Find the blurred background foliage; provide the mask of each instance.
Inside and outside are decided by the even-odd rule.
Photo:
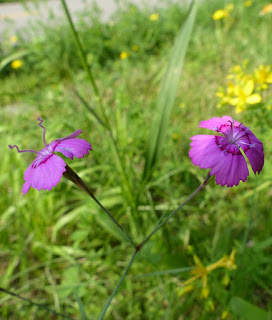
[[[271,155],[272,151],[271,108],[271,85],[265,90],[266,100],[236,115],[234,105],[224,105],[218,109],[219,99],[216,95],[220,87],[227,87],[230,69],[248,59],[247,68],[251,72],[260,65],[271,65],[272,47],[272,34],[271,13],[260,14],[268,1],[235,1],[233,8],[214,21],[213,14],[218,10],[223,10],[230,1],[201,1],[187,54],[184,68],[160,160],[149,183],[144,189],[139,199],[133,199],[136,210],[124,189],[116,165],[108,135],[82,103],[75,91],[79,92],[90,105],[99,112],[96,100],[82,68],[78,54],[66,22],[53,19],[16,32],[13,39],[7,38],[0,42],[1,79],[0,94],[1,113],[0,118],[1,149],[0,176],[1,191],[0,204],[0,262],[0,285],[34,301],[48,305],[75,318],[79,316],[78,295],[90,320],[97,317],[107,298],[112,292],[130,256],[130,250],[107,225],[103,211],[64,178],[51,192],[32,190],[22,198],[23,173],[33,159],[32,154],[20,154],[8,149],[8,144],[16,144],[23,149],[39,150],[42,146],[42,133],[35,119],[42,116],[47,132],[47,141],[65,136],[80,127],[83,131],[82,137],[91,143],[93,150],[87,158],[67,163],[90,185],[102,203],[138,242],[147,234],[164,214],[174,209],[202,182],[205,172],[193,166],[188,157],[190,138],[195,134],[208,132],[197,127],[200,120],[227,114],[249,126],[264,145],[266,158],[263,171],[256,178],[252,173],[246,182],[232,188],[218,186],[213,182],[148,243],[137,259],[108,312],[106,319],[246,319],[243,309],[271,312],[272,256],[272,219],[271,215],[272,197]],[[125,2],[109,21],[103,23],[98,8],[87,8],[77,15],[77,27],[88,61],[93,70],[126,170],[132,190],[139,190],[144,164],[144,156],[160,82],[165,71],[175,36],[188,13],[188,5],[169,4],[163,9],[142,9]],[[24,303],[11,296],[0,294],[0,317],[4,319],[55,319],[47,311]],[[205,267],[216,262],[225,255],[229,256],[235,248],[235,268],[222,267],[208,273],[208,291],[203,297],[203,281],[198,280],[184,293],[184,283],[192,277],[191,270],[196,267],[196,256]]]

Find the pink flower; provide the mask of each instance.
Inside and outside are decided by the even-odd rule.
[[[240,180],[244,181],[248,178],[249,173],[246,161],[241,151],[241,148],[248,159],[254,173],[260,173],[264,164],[264,158],[263,145],[249,129],[241,123],[234,120],[229,116],[224,116],[221,118],[214,118],[200,122],[199,127],[210,129],[219,133],[221,135],[197,135],[192,137],[191,148],[189,152],[189,156],[193,164],[205,169],[210,168],[211,170],[211,175],[215,175],[216,184],[226,185],[231,188],[234,185],[238,185]]]
[[[36,158],[27,169],[24,174],[24,178],[25,182],[22,189],[23,195],[24,195],[29,191],[30,187],[38,189],[50,190],[59,183],[63,174],[66,170],[66,164],[63,159],[55,154],[56,151],[71,159],[74,157],[81,158],[88,154],[91,149],[91,145],[86,140],[80,139],[74,139],[83,132],[82,130],[78,130],[66,137],[55,140],[47,144],[45,140],[45,129],[42,125],[42,119],[38,118],[39,126],[43,128],[43,140],[45,147],[38,152],[33,150],[19,150],[18,145],[9,146],[10,149],[17,148],[18,152],[32,152],[37,154]]]

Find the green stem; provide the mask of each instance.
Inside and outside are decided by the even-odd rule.
[[[139,252],[135,251],[132,256],[123,274],[119,280],[119,281],[113,292],[109,298],[108,299],[98,319],[98,320],[102,320],[108,308],[111,303],[112,300],[116,294],[123,281],[129,270],[131,266],[134,261],[135,258],[138,253]]]
[[[88,194],[100,207],[109,217],[113,222],[123,233],[129,243],[134,247],[135,247],[133,242],[127,234],[122,227],[114,218],[109,212],[99,201],[94,195],[87,185],[71,168],[66,164],[66,171],[64,172],[64,176],[74,183],[82,190]]]
[[[92,85],[96,96],[99,101],[101,100],[100,97],[98,88],[96,84],[91,70],[88,65],[86,57],[84,53],[84,51],[80,41],[79,38],[78,34],[75,28],[68,8],[66,4],[65,0],[61,0],[61,2],[65,12],[65,14],[69,23],[75,42],[77,46],[82,64],[87,74]]]
[[[197,194],[206,186],[208,181],[210,177],[210,173],[209,171],[204,181],[188,198],[176,209],[162,221],[159,225],[155,227],[151,233],[136,247],[137,252],[138,251],[142,250],[141,249],[150,238],[163,226],[167,223],[169,219],[170,219],[186,204]]]
[[[129,201],[131,205],[135,207],[135,202],[133,196],[132,189],[129,182],[125,169],[125,167],[121,159],[120,153],[115,139],[114,138],[111,129],[109,119],[104,109],[99,91],[94,79],[91,68],[88,65],[85,53],[84,52],[83,47],[81,43],[73,22],[68,8],[66,4],[65,0],[61,0],[62,5],[64,9],[66,16],[76,44],[79,52],[80,57],[83,67],[87,74],[92,86],[97,100],[100,106],[101,111],[103,115],[104,122],[104,126],[108,129],[115,153],[116,153],[116,159],[119,165],[120,169],[129,197]]]
[[[107,127],[110,128],[109,120],[103,106],[101,97],[93,75],[91,69],[88,65],[86,56],[84,52],[83,47],[81,43],[73,22],[68,8],[66,4],[65,0],[61,0],[62,5],[64,9],[65,14],[69,23],[70,28],[80,55],[81,62],[83,67],[86,72],[94,91],[96,98],[97,99],[100,106],[101,112],[102,110],[103,117]]]
[[[204,181],[187,199],[176,209],[156,227],[153,230],[136,248],[122,276],[119,280],[119,281],[112,294],[107,301],[100,315],[98,320],[102,320],[112,300],[116,294],[121,284],[129,270],[135,258],[140,251],[146,243],[152,236],[153,234],[159,230],[162,226],[166,224],[171,217],[172,217],[187,203],[203,189],[204,189],[207,184],[210,177],[210,173],[209,171]]]

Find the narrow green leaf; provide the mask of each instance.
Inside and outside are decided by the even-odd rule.
[[[250,320],[267,320],[271,319],[271,317],[267,312],[252,304],[239,297],[233,297],[230,302],[230,308],[233,313],[237,316],[241,317],[241,319]]]
[[[84,309],[82,302],[76,290],[74,290],[74,293],[77,300],[81,316],[82,320],[88,320],[87,316]]]
[[[143,181],[148,181],[161,152],[166,133],[167,127],[172,109],[174,104],[178,84],[180,77],[185,56],[195,20],[197,9],[197,5],[195,2],[191,8],[189,15],[176,37],[176,39],[171,54],[167,69],[164,77],[162,80],[158,97],[156,110],[154,116],[154,120],[152,124],[148,147],[147,149],[146,160],[143,177]]]
[[[2,60],[0,63],[0,72],[11,62],[14,60],[19,59],[28,54],[29,54],[29,51],[25,50],[20,50],[22,51],[19,51],[10,55]]]
[[[95,216],[97,220],[98,223],[112,236],[120,241],[124,241],[129,242],[128,239],[124,233],[118,228],[104,211],[100,210],[95,212]]]
[[[74,91],[75,93],[82,103],[87,109],[96,119],[104,128],[108,129],[105,124],[95,111],[88,103],[79,93],[76,89]]]

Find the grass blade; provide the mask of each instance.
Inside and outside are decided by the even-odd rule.
[[[179,32],[174,43],[165,76],[162,80],[157,102],[157,107],[155,113],[155,117],[151,129],[148,148],[147,147],[146,161],[142,180],[147,182],[150,178],[154,167],[160,155],[166,133],[168,123],[175,99],[178,84],[180,77],[185,56],[195,20],[197,8],[197,4],[195,2],[191,8],[189,15]]]
[[[76,290],[74,290],[74,292],[79,308],[81,316],[81,319],[84,320],[88,320],[87,316],[84,309],[82,302]]]
[[[251,320],[267,320],[271,319],[271,316],[265,311],[239,297],[233,297],[230,302],[230,308],[235,315],[242,319]]]
[[[79,93],[76,89],[74,91],[77,96],[80,100],[81,102],[94,117],[105,129],[109,130],[106,125],[96,112],[88,103]]]
[[[1,62],[0,60],[0,72],[10,63],[14,60],[19,59],[28,54],[29,54],[29,51],[25,50],[20,50],[22,51],[19,51],[10,55],[2,60]]]

